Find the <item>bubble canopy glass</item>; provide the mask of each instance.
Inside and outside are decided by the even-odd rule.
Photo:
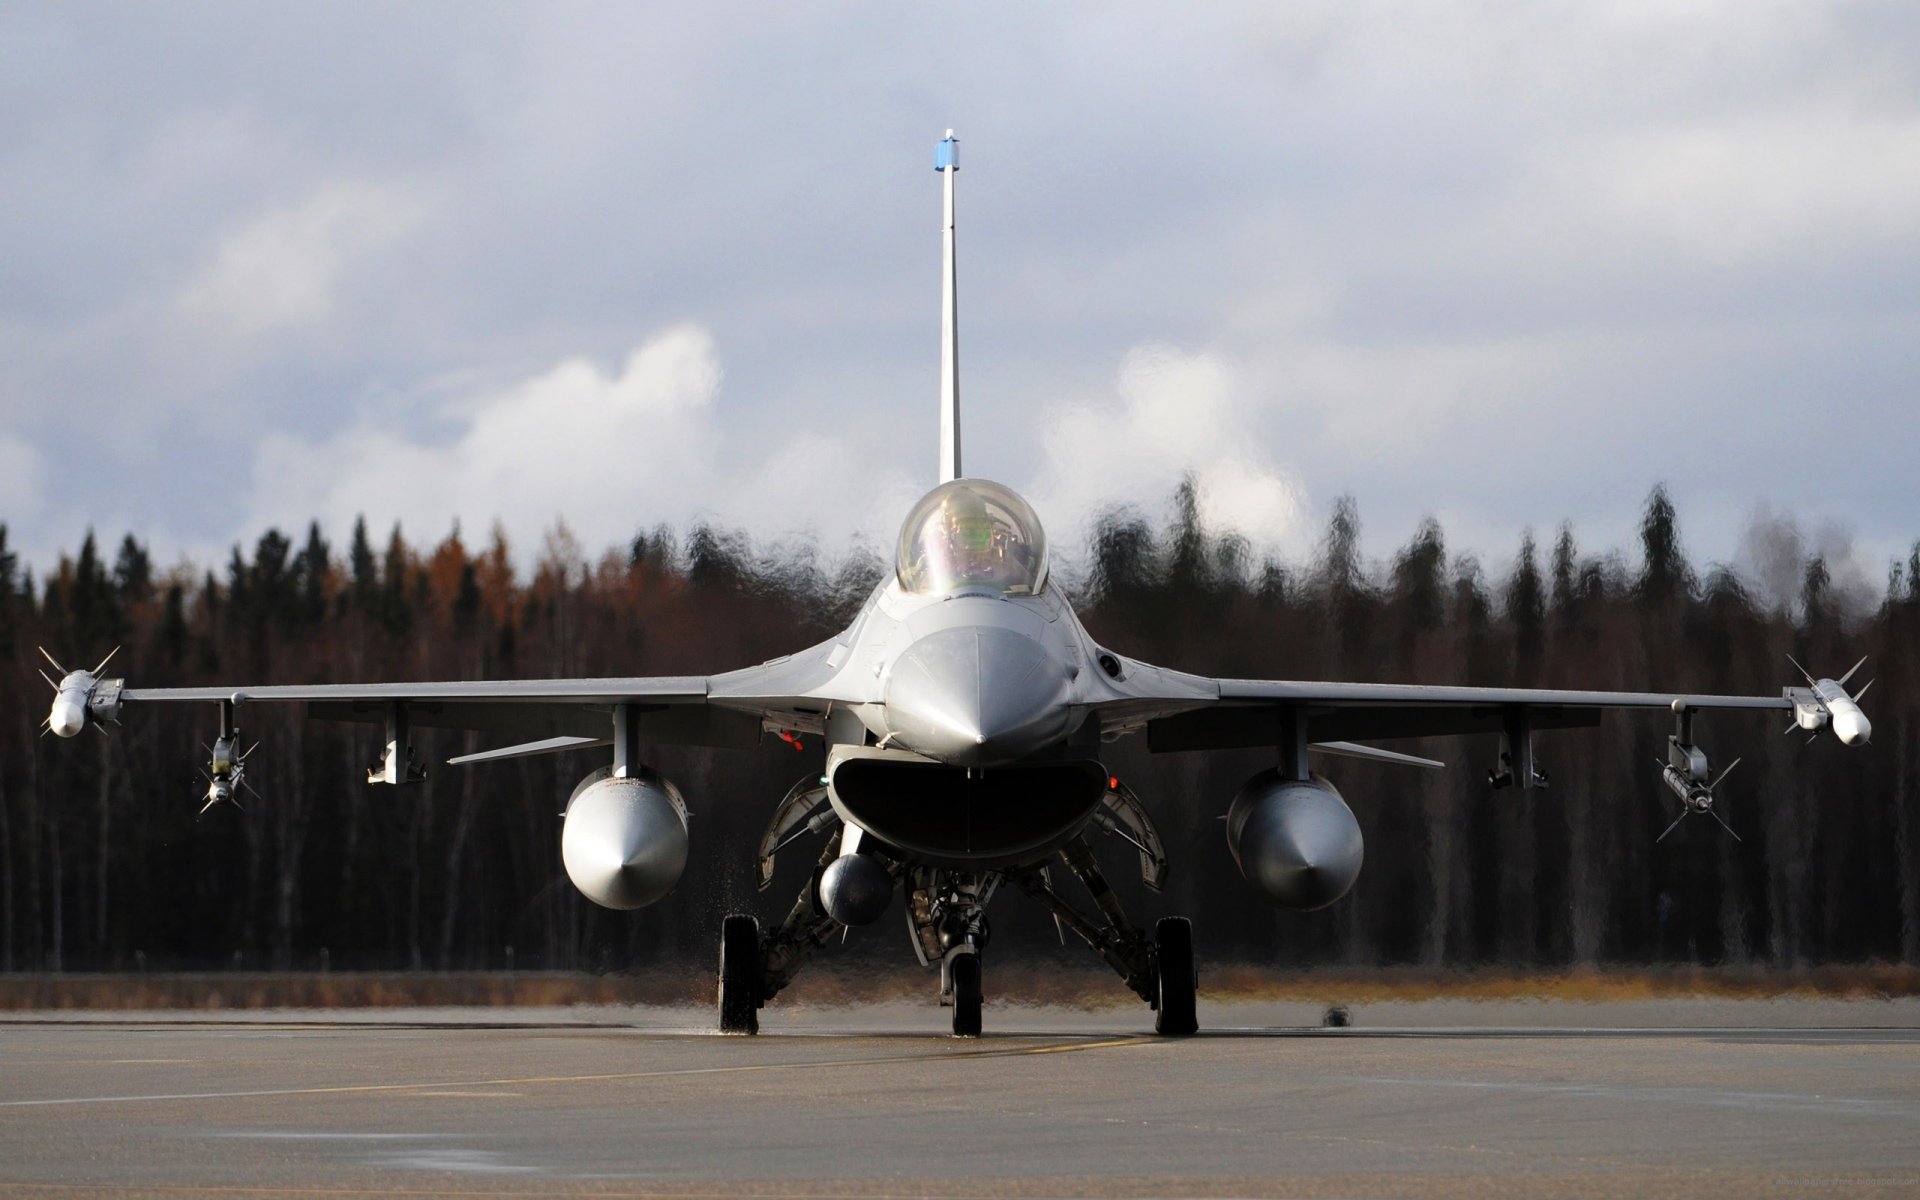
[[[1008,595],[1035,594],[1044,588],[1047,571],[1046,538],[1032,509],[1012,489],[986,480],[960,479],[941,485],[919,500],[904,522],[897,550],[897,578],[903,590],[911,594],[936,594],[968,589],[984,589]]]

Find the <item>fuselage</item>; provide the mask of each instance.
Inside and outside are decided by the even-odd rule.
[[[878,663],[881,703],[859,707],[858,715],[877,745],[910,752],[947,765],[976,769],[1018,764],[1066,741],[1083,726],[1085,710],[1076,684],[1090,665],[1090,642],[1071,610],[1055,592],[1017,598],[966,592],[936,598],[906,597],[891,586],[879,596],[862,632]]]
[[[1105,792],[1107,776],[1096,757],[1100,730],[1088,718],[1088,702],[1106,698],[1120,660],[1095,645],[1046,571],[1044,538],[1030,509],[1008,489],[985,481],[960,479],[940,486],[916,507],[903,529],[895,573],[874,594],[842,641],[848,649],[838,672],[866,698],[843,707],[855,719],[829,728],[828,777],[835,806],[847,821],[920,860],[948,865],[1002,865],[1048,854],[1083,825]]]

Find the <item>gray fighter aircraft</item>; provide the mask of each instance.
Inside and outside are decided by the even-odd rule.
[[[759,846],[759,883],[771,884],[776,855],[807,835],[824,836],[816,870],[780,924],[765,932],[752,915],[727,916],[720,935],[718,1017],[722,1031],[755,1032],[758,1012],[838,930],[877,921],[901,894],[910,944],[923,965],[936,967],[955,1035],[980,1033],[987,906],[1004,883],[1029,893],[1094,950],[1152,1007],[1160,1034],[1195,1032],[1196,965],[1189,921],[1166,917],[1149,933],[1130,922],[1094,857],[1093,839],[1113,835],[1137,850],[1144,884],[1157,890],[1169,866],[1147,808],[1100,760],[1104,744],[1143,733],[1153,752],[1268,747],[1274,764],[1246,781],[1226,811],[1225,836],[1244,877],[1280,905],[1305,911],[1334,903],[1352,887],[1364,857],[1361,830],[1337,789],[1310,766],[1315,753],[1438,768],[1439,763],[1357,743],[1432,735],[1491,733],[1502,740],[1493,786],[1541,787],[1533,731],[1595,725],[1603,708],[1666,710],[1676,722],[1661,776],[1688,814],[1713,813],[1715,778],[1693,735],[1694,714],[1705,709],[1790,710],[1794,729],[1831,731],[1847,745],[1866,743],[1871,726],[1841,680],[1812,679],[1777,696],[1714,696],[1224,679],[1195,676],[1137,660],[1093,640],[1049,576],[1048,545],[1035,513],[1012,489],[961,472],[953,207],[958,145],[950,130],[935,152],[944,192],[939,484],[911,509],[900,531],[895,574],[876,589],[850,627],[829,641],[759,665],[714,676],[138,689],[94,671],[61,671],[47,728],[65,738],[145,703],[195,702],[218,706],[207,802],[232,801],[244,780],[236,718],[247,704],[305,702],[310,717],[384,725],[385,747],[368,783],[398,785],[423,779],[411,732],[418,727],[487,731],[531,740],[450,760],[467,764],[568,750],[610,747],[610,762],[579,782],[565,810],[561,854],[571,882],[600,906],[634,910],[673,890],[688,859],[687,811],[678,788],[645,765],[650,745],[753,748],[769,734],[824,739],[826,771],[801,779],[777,805]],[[1092,896],[1093,910],[1063,894],[1056,862]]]

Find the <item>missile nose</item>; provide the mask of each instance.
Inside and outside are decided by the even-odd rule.
[[[63,693],[54,698],[49,718],[50,731],[63,738],[70,738],[77,735],[85,727],[86,715],[84,707],[67,694]]]
[[[965,626],[938,631],[913,642],[892,665],[885,691],[888,724],[901,746],[954,765],[979,766],[1019,759],[1068,733],[1070,676],[1039,642],[1019,632],[992,626]]]
[[[1862,711],[1850,701],[1833,703],[1830,707],[1832,731],[1844,745],[1853,746],[1868,744],[1871,734],[1871,723]]]

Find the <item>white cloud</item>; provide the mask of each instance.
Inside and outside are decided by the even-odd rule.
[[[857,527],[883,538],[930,473],[935,185],[925,143],[953,123],[970,145],[962,214],[969,462],[1033,491],[1062,548],[1086,512],[1118,499],[1158,513],[1184,466],[1201,471],[1209,520],[1283,528],[1299,496],[1357,495],[1373,545],[1390,548],[1427,512],[1446,515],[1450,545],[1487,551],[1571,517],[1586,543],[1626,536],[1647,486],[1668,479],[1703,553],[1729,552],[1751,497],[1811,473],[1869,546],[1904,545],[1915,532],[1900,435],[1861,439],[1859,429],[1907,431],[1920,362],[1911,333],[1920,192],[1919,20],[1896,7],[1644,0],[1604,7],[1315,3],[947,15],[800,8],[747,25],[708,10],[568,9],[448,22],[435,7],[386,12],[366,23],[125,15],[126,37],[88,38],[83,21],[51,14],[39,105],[0,125],[0,239],[7,253],[0,426],[51,464],[96,463],[88,487],[47,492],[39,539],[128,516],[156,548],[222,546],[271,522],[403,517],[416,537],[501,514],[540,527],[563,510],[588,544],[701,513],[767,537],[811,527],[831,542]],[[728,385],[691,413],[618,426],[627,349],[692,312],[725,348]],[[1127,348],[1158,340],[1209,349],[1156,383],[1100,381]],[[952,67],[932,89],[911,47],[937,34]],[[1044,440],[1041,400],[1082,398]],[[196,483],[230,468],[243,472],[238,497]],[[264,437],[269,458],[250,497],[244,477]],[[1225,398],[1205,412],[1158,394]]]
[[[32,445],[0,435],[0,522],[17,521],[35,514],[42,505],[46,476],[45,468],[40,454]]]
[[[1805,105],[1714,120],[1663,123],[1602,137],[1543,164],[1549,175],[1540,182],[1559,233],[1584,226],[1589,245],[1617,250],[1616,236],[1647,239],[1648,249],[1726,268],[1814,250],[1825,255],[1856,252],[1862,245],[1910,240],[1913,213],[1920,204],[1920,119],[1906,112],[1891,116],[1854,111],[1853,106]]]
[[[438,537],[457,520],[471,533],[500,520],[523,559],[532,556],[546,531],[563,519],[592,553],[624,542],[640,528],[706,519],[761,535],[818,530],[835,543],[851,532],[887,535],[912,496],[912,484],[896,466],[875,462],[858,443],[812,430],[786,439],[770,455],[745,452],[732,424],[741,418],[718,404],[723,372],[712,334],[700,325],[683,323],[644,340],[613,373],[584,358],[571,358],[517,384],[445,400],[437,416],[457,428],[452,439],[436,442],[405,435],[369,412],[346,434],[319,444],[282,436],[268,438],[259,454],[254,479],[256,510],[294,528],[316,514],[328,527],[342,531],[363,513],[377,529],[397,519],[416,542]]]
[[[213,259],[179,292],[176,305],[189,316],[235,333],[254,334],[321,321],[333,312],[341,281],[355,259],[380,249],[413,228],[424,214],[420,201],[397,188],[338,182],[323,188],[305,202],[260,216],[222,241]]]
[[[1071,549],[1101,509],[1128,503],[1157,516],[1185,475],[1192,474],[1197,480],[1201,520],[1208,528],[1240,531],[1261,545],[1298,549],[1307,537],[1303,491],[1291,472],[1281,466],[1253,419],[1253,406],[1240,371],[1222,355],[1153,344],[1129,350],[1119,367],[1114,398],[1061,406],[1043,414],[1043,457],[1029,499],[1053,528],[1054,543]]]
[[[894,447],[860,429],[798,429],[762,448],[723,396],[721,362],[712,334],[699,324],[681,324],[648,337],[613,371],[578,356],[508,386],[439,397],[431,415],[454,431],[439,441],[403,432],[417,423],[404,402],[384,413],[365,413],[347,433],[318,443],[279,435],[266,438],[256,459],[252,509],[290,529],[315,516],[338,535],[364,514],[378,537],[396,519],[416,543],[434,540],[458,521],[470,536],[500,520],[523,563],[535,554],[546,532],[563,520],[592,554],[622,543],[643,527],[707,520],[769,539],[795,534],[817,538],[831,554],[859,539],[888,555],[897,522],[930,481]],[[1148,345],[1129,352],[1119,366],[1114,396],[1042,412],[1044,445],[1038,474],[1023,482],[1060,552],[1075,554],[1099,510],[1130,502],[1157,516],[1187,473],[1199,481],[1200,517],[1209,529],[1241,531],[1263,546],[1298,550],[1309,540],[1301,488],[1258,437],[1240,371],[1219,354]]]

